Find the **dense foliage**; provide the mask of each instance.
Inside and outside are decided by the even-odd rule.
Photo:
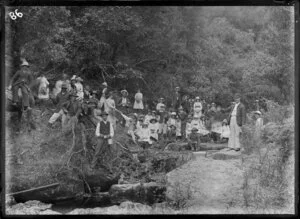
[[[293,103],[294,69],[293,9],[289,7],[156,7],[70,7],[65,7],[20,7],[20,11],[24,14],[23,18],[12,22],[13,56],[17,61],[20,56],[26,57],[29,62],[33,64],[38,73],[46,73],[50,81],[59,78],[63,72],[70,75],[75,74],[80,75],[90,85],[95,88],[106,79],[113,88],[120,89],[127,88],[132,95],[139,86],[146,96],[156,98],[161,95],[168,99],[175,86],[181,86],[187,92],[194,95],[199,95],[208,101],[214,101],[224,106],[228,105],[234,92],[241,92],[245,98],[246,105],[251,109],[254,100],[261,96],[271,99],[281,104]]]

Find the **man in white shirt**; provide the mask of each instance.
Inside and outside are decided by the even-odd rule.
[[[114,135],[114,130],[112,124],[107,120],[108,118],[108,113],[106,112],[102,112],[102,121],[98,122],[96,129],[95,134],[98,140],[91,166],[93,168],[96,166],[99,154],[103,154],[103,153],[107,148],[110,145],[112,145],[112,139]]]

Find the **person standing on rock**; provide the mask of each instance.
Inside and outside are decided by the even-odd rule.
[[[237,93],[234,97],[235,103],[234,105],[229,107],[229,108],[221,110],[224,112],[229,111],[231,111],[229,117],[228,122],[229,120],[230,134],[228,144],[228,148],[231,150],[239,151],[241,149],[240,142],[240,136],[242,131],[241,127],[245,124],[246,120],[246,113],[244,104],[241,103],[241,95]]]
[[[63,83],[61,87],[61,91],[60,93],[55,96],[57,97],[52,98],[53,103],[56,104],[57,104],[57,108],[55,112],[50,118],[48,122],[48,127],[52,128],[56,120],[60,117],[62,117],[62,127],[65,122],[66,116],[63,109],[63,104],[69,100],[69,93],[67,90],[67,84]]]
[[[98,155],[103,153],[107,148],[108,146],[112,145],[112,139],[114,135],[114,129],[112,125],[108,120],[108,113],[104,111],[101,115],[102,117],[102,121],[98,122],[97,125],[96,129],[95,134],[98,140],[97,144],[91,165],[92,168],[95,168],[98,159]]]

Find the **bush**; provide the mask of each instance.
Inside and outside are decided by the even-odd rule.
[[[267,101],[268,111],[264,115],[264,121],[265,125],[260,137],[256,139],[254,137],[255,126],[250,122],[243,127],[242,142],[245,154],[253,154],[244,164],[246,168],[244,175],[243,194],[245,207],[252,207],[262,211],[278,209],[286,210],[293,198],[289,194],[293,186],[291,182],[294,170],[293,169],[294,141],[294,108],[291,106],[281,106],[273,102]]]

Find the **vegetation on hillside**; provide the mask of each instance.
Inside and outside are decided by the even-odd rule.
[[[149,98],[155,98],[162,95],[170,101],[170,92],[177,86],[181,86],[185,91],[195,95],[199,95],[208,101],[212,101],[224,105],[228,105],[234,92],[240,92],[244,94],[248,108],[254,108],[253,101],[262,95],[281,104],[292,102],[294,98],[293,91],[294,80],[293,25],[292,7],[167,7],[163,6],[143,7],[80,7],[70,6],[54,7],[20,7],[23,17],[16,22],[11,22],[11,38],[13,42],[11,55],[15,61],[14,66],[18,66],[18,57],[23,56],[32,64],[32,68],[38,73],[45,73],[52,83],[64,72],[70,75],[76,74],[84,78],[86,83],[97,89],[99,84],[106,80],[114,88],[118,89],[127,88],[132,96],[138,87],[144,88],[142,92]]]

